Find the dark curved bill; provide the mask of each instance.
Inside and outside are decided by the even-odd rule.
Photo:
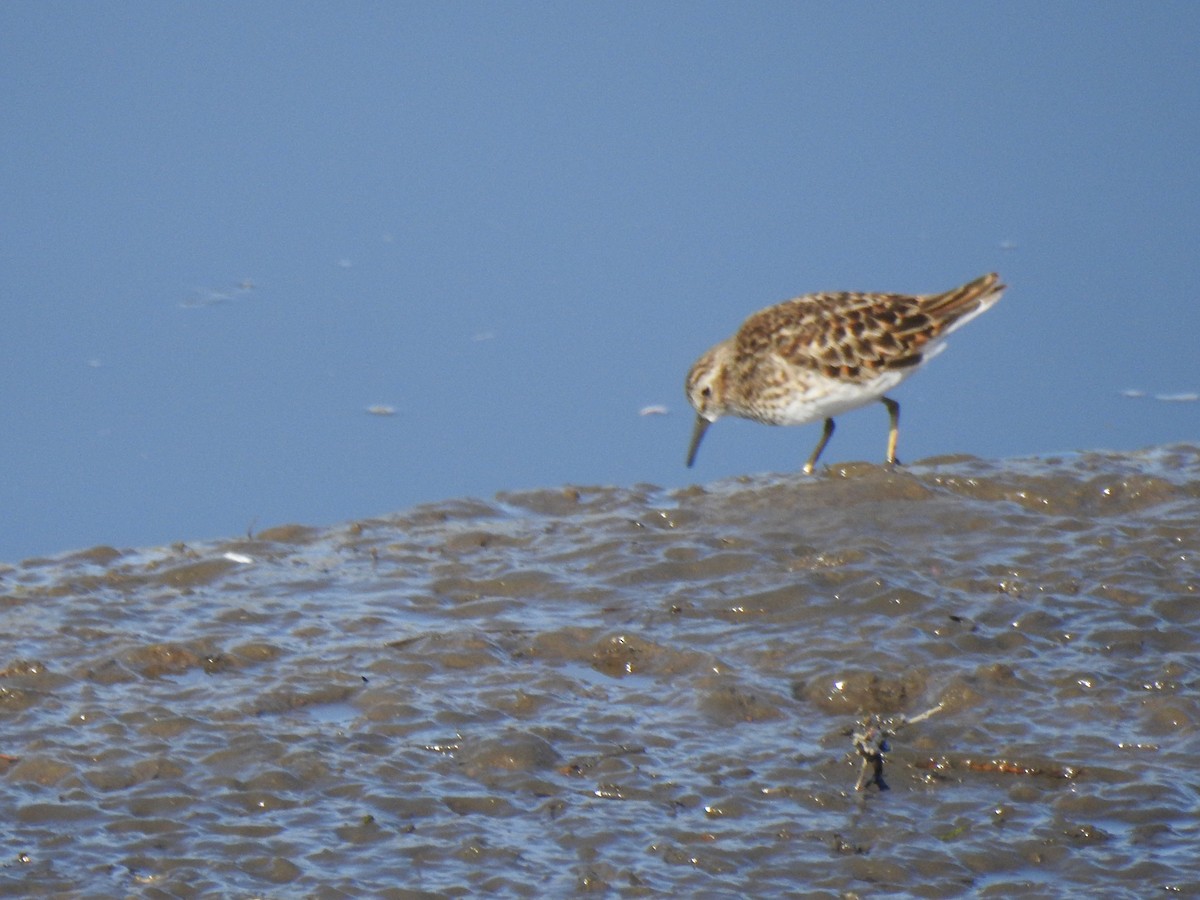
[[[688,468],[692,467],[702,438],[707,428],[711,423],[702,416],[698,415],[695,424],[690,444],[686,464]]]

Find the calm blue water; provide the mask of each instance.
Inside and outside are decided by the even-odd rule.
[[[0,237],[0,396],[0,561],[108,544],[122,548],[219,538],[294,520],[322,526],[455,498],[568,483],[678,487],[749,473],[798,469],[817,433],[723,422],[710,434],[696,470],[682,466],[691,422],[681,386],[690,363],[754,311],[798,294],[826,290],[936,292],[996,270],[1010,287],[1002,303],[953,337],[946,353],[903,387],[902,460],[954,453],[1000,458],[1200,440],[1200,404],[1153,399],[1200,393],[1195,249],[1200,243],[1200,79],[1192,78],[1200,4],[1008,3],[859,8],[836,4],[360,5],[350,8],[269,0],[183,5],[127,0],[119,17],[100,4],[11,0],[0,5]],[[840,419],[829,461],[881,460],[886,416],[876,407]]]

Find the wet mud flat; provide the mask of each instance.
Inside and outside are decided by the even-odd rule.
[[[442,503],[328,529],[283,525],[243,539],[142,550],[103,547],[0,567],[0,897],[350,897],[614,895],[1015,897],[1200,895],[1197,736],[1200,720],[1200,447],[1174,445],[1127,454],[1094,453],[1025,460],[933,459],[893,471],[865,463],[834,466],[817,475],[758,476],[671,492],[650,486],[558,488]],[[859,792],[851,734],[862,715],[908,716],[938,710],[892,737],[883,779]]]

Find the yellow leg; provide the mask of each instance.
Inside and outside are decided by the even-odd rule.
[[[896,450],[898,437],[899,415],[899,403],[885,396],[881,398],[881,402],[886,406],[889,414],[890,424],[886,460],[887,465],[897,465]]]
[[[824,419],[823,433],[815,449],[803,467],[803,471],[807,474],[811,474],[820,456],[830,439],[835,429],[835,424],[833,418],[828,418]]]

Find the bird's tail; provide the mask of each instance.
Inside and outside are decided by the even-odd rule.
[[[922,299],[921,310],[934,320],[942,323],[941,335],[946,335],[987,310],[999,300],[1007,285],[1000,284],[998,273],[990,273],[970,282],[941,294],[928,295]]]

